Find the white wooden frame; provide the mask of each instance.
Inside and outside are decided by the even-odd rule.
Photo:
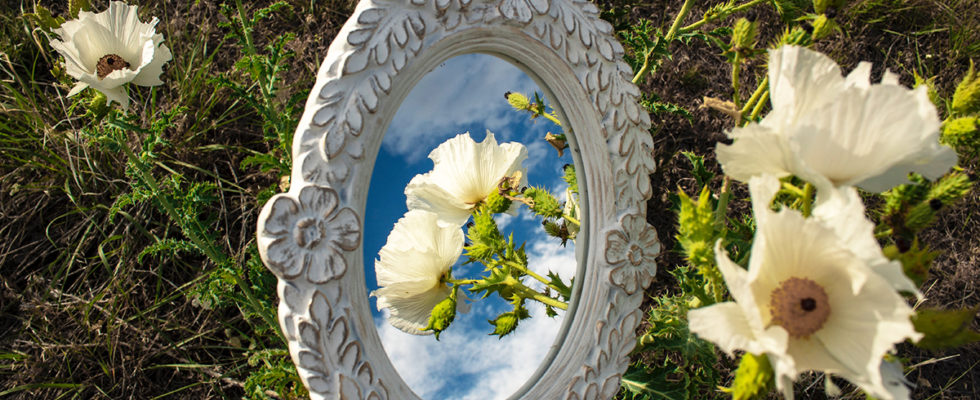
[[[418,399],[398,374],[384,351],[371,316],[365,284],[361,238],[368,185],[382,137],[401,102],[424,74],[449,58],[468,53],[485,53],[508,60],[529,74],[544,90],[574,132],[569,139],[579,178],[583,212],[583,230],[578,239],[575,293],[562,329],[542,367],[512,398],[531,399],[607,399],[615,394],[635,341],[635,329],[643,317],[639,305],[656,269],[654,259],[661,249],[655,231],[645,222],[646,200],[652,195],[648,175],[654,171],[649,115],[637,103],[639,92],[631,82],[631,68],[621,61],[623,47],[613,38],[611,26],[598,18],[596,7],[586,0],[363,0],[330,46],[299,124],[293,144],[293,167],[290,192],[273,197],[263,209],[258,222],[258,245],[264,262],[278,278],[279,320],[301,377],[315,399]]]

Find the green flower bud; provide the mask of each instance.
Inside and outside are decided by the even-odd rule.
[[[740,52],[750,50],[754,48],[757,33],[756,24],[744,18],[740,18],[734,24],[731,45],[734,51]]]
[[[485,210],[490,213],[504,213],[510,208],[512,201],[506,198],[500,194],[498,190],[493,190],[487,197],[485,201]]]
[[[520,93],[512,92],[507,92],[505,96],[509,104],[515,109],[521,111],[525,110],[529,110],[531,106],[530,101],[526,96]]]
[[[945,122],[943,127],[941,141],[954,147],[972,149],[980,149],[980,118],[974,117],[964,117]]]
[[[562,206],[558,200],[544,189],[531,187],[524,192],[524,196],[532,200],[531,209],[537,214],[549,218],[557,218],[562,216]]]
[[[955,115],[968,115],[980,112],[980,78],[975,70],[973,61],[971,59],[969,68],[967,73],[957,87],[952,99],[952,110]]]
[[[436,339],[438,340],[441,332],[448,328],[454,319],[456,312],[456,301],[455,296],[451,295],[435,306],[431,312],[428,324],[424,330],[429,330],[433,331]]]
[[[771,365],[766,355],[757,356],[750,353],[745,353],[740,361],[739,366],[735,374],[735,379],[732,387],[724,389],[727,392],[731,392],[733,400],[765,399],[772,387],[774,380],[774,373]]]
[[[497,335],[501,338],[506,335],[514,331],[518,325],[518,317],[511,312],[507,312],[498,316],[495,320],[489,321],[495,328],[492,335]]]
[[[827,37],[834,33],[834,31],[838,29],[838,24],[825,15],[821,15],[812,22],[813,30],[811,37],[812,41],[816,41]]]

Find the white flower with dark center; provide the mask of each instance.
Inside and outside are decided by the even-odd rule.
[[[80,11],[77,19],[66,22],[53,31],[62,40],[51,40],[51,46],[65,58],[67,74],[79,81],[67,95],[72,96],[91,86],[105,94],[108,100],[117,102],[124,108],[128,106],[129,100],[124,84],[131,82],[141,86],[155,86],[164,83],[160,80],[163,64],[172,59],[172,52],[162,43],[163,35],[155,33],[156,18],[145,24],[138,19],[137,6],[113,0],[106,11],[99,13]]]
[[[411,210],[396,223],[375,263],[375,271],[379,288],[370,294],[376,297],[378,310],[386,308],[390,310],[389,323],[403,331],[418,335],[431,334],[431,331],[423,331],[435,306],[450,295],[451,289],[443,280],[462,253],[464,240],[462,228],[441,223],[435,213],[419,210]]]
[[[502,178],[511,177],[516,171],[521,171],[521,181],[516,184],[522,186],[525,172],[521,165],[527,157],[527,149],[521,143],[508,143],[498,144],[491,132],[487,131],[487,136],[483,142],[477,143],[471,139],[469,133],[461,134],[441,144],[428,155],[434,164],[432,171],[418,175],[411,180],[405,190],[408,210],[416,209],[430,211],[438,214],[440,220],[459,226],[463,225],[470,215],[472,209],[496,189]]]
[[[816,218],[807,219],[795,210],[771,211],[768,207],[770,198],[759,194],[770,192],[769,183],[754,179],[750,183],[758,227],[747,271],[731,261],[719,243],[716,247],[716,260],[734,300],[690,311],[688,315],[691,330],[731,355],[736,350],[768,355],[775,372],[777,388],[788,398],[793,399],[792,382],[803,371],[821,371],[846,378],[877,398],[894,399],[879,370],[883,357],[897,342],[920,337],[910,322],[912,310],[887,281],[872,270],[866,262],[842,245],[835,233]]]
[[[848,186],[858,186],[868,191],[879,192],[907,182],[908,173],[917,172],[929,179],[939,178],[956,163],[957,157],[953,150],[938,143],[940,121],[924,86],[911,90],[899,85],[896,75],[887,72],[879,85],[870,83],[870,63],[862,63],[845,78],[833,60],[820,53],[796,46],[785,46],[770,51],[769,70],[770,97],[773,109],[761,122],[734,129],[729,135],[736,141],[730,145],[718,144],[717,156],[727,174],[742,181],[766,173],[778,176],[796,175],[820,188]]]

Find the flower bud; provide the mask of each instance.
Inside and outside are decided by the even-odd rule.
[[[828,12],[835,13],[835,10],[843,6],[845,2],[844,0],[813,0],[814,11],[818,14],[823,14]]]
[[[562,206],[557,199],[545,190],[540,188],[531,187],[524,192],[524,196],[532,200],[531,209],[537,214],[549,218],[557,218],[562,216]]]
[[[499,190],[493,190],[487,197],[485,201],[486,203],[486,210],[490,213],[496,214],[497,213],[504,213],[510,208],[512,201],[506,198],[500,194]]]
[[[968,115],[980,112],[980,78],[976,72],[972,60],[967,73],[957,87],[952,99],[952,110],[955,115]]]
[[[731,394],[733,399],[747,400],[752,399],[766,399],[774,381],[774,373],[768,357],[764,354],[759,356],[749,353],[745,353],[741,359],[738,368],[735,373],[735,378],[732,387],[724,389]]]
[[[750,50],[754,48],[757,33],[756,24],[747,20],[746,18],[740,18],[735,23],[733,29],[732,40],[731,44],[734,51],[743,51]]]
[[[977,148],[980,143],[980,118],[974,117],[963,117],[948,121],[945,123],[942,130],[941,141],[954,147],[962,149],[967,148]]]
[[[456,312],[456,299],[451,295],[437,304],[431,312],[428,324],[424,330],[429,330],[433,331],[436,339],[438,340],[441,332],[448,328],[454,319]]]
[[[531,106],[529,99],[524,95],[520,93],[513,92],[509,92],[505,95],[508,102],[514,109],[522,111],[523,110],[529,110]]]
[[[821,15],[812,22],[813,30],[811,34],[811,40],[816,41],[822,39],[831,35],[838,27],[837,23],[825,15]]]
[[[558,156],[562,158],[564,150],[567,146],[567,137],[563,134],[556,135],[549,132],[545,135],[545,140],[553,147],[558,151]]]
[[[519,322],[517,316],[511,312],[507,312],[498,316],[495,320],[489,322],[495,326],[494,332],[491,335],[497,335],[501,338],[515,330]]]

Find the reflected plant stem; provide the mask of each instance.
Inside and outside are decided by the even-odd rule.
[[[566,220],[566,221],[574,224],[577,226],[581,227],[581,224],[579,220],[566,214],[562,214],[562,219]]]
[[[560,292],[560,290],[552,285],[549,280],[546,279],[540,275],[532,271],[525,266],[519,263],[511,261],[503,261],[499,264],[506,265],[519,270],[535,279],[553,289]]]
[[[563,310],[567,310],[569,304],[556,299],[536,291],[526,286],[518,280],[514,280],[517,282],[512,287],[523,297],[532,299],[553,307]]]
[[[807,182],[804,187],[803,191],[802,204],[802,211],[804,217],[809,217],[812,212],[812,202],[815,188],[811,183]]]

